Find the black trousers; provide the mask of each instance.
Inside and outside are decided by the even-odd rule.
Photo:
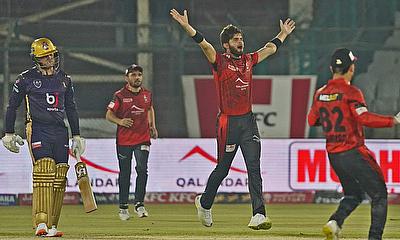
[[[133,154],[135,155],[136,165],[135,169],[137,174],[136,180],[135,191],[135,197],[134,204],[139,203],[143,203],[145,195],[148,176],[148,162],[149,150],[150,146],[147,144],[138,144],[140,145],[128,146],[123,146],[117,145],[117,152],[119,163],[119,200],[120,208],[128,208],[128,201],[130,185],[131,171],[131,166]]]
[[[207,186],[201,198],[201,206],[207,209],[210,209],[214,201],[218,188],[223,180],[228,174],[232,162],[239,147],[241,148],[248,174],[248,178],[249,190],[252,202],[253,215],[260,213],[265,215],[265,209],[262,191],[262,181],[260,169],[260,154],[261,150],[260,137],[256,121],[253,113],[251,113],[239,116],[229,116],[222,114],[218,115],[217,130],[218,156],[218,161],[217,165],[208,178]]]
[[[332,166],[340,180],[344,193],[344,197],[341,201],[338,208],[335,213],[331,216],[329,220],[336,220],[339,226],[341,227],[344,221],[361,202],[365,192],[371,199],[371,224],[369,232],[369,240],[382,239],[382,236],[386,221],[387,213],[387,190],[383,175],[379,166],[367,148],[365,146],[360,148],[347,151],[341,153],[329,154],[329,159]]]

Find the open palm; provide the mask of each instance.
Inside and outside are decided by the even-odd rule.
[[[282,22],[284,21],[280,20],[280,25],[281,31],[285,32],[286,34],[290,34],[295,28],[295,22],[289,18],[287,19],[286,19],[284,23]]]
[[[170,15],[181,25],[187,25],[188,23],[188,19],[187,10],[184,10],[183,15],[182,15],[175,9],[171,9],[170,11]]]

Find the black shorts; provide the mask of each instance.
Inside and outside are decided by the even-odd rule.
[[[32,157],[34,161],[47,157],[51,158],[55,160],[56,164],[63,163],[68,163],[69,139],[68,130],[65,126],[48,125],[33,123],[27,123],[27,138]]]

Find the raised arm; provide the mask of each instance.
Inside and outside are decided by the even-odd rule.
[[[213,46],[202,36],[200,32],[196,31],[189,23],[188,19],[187,10],[184,10],[183,15],[182,15],[175,9],[171,9],[170,11],[170,15],[171,15],[173,19],[175,19],[188,34],[191,37],[197,42],[200,47],[210,63],[215,63],[216,59],[216,52]]]
[[[280,31],[274,39],[265,44],[265,46],[258,50],[258,63],[262,61],[268,57],[274,54],[282,43],[283,43],[288,35],[290,35],[295,28],[295,22],[289,18],[284,22],[283,23],[281,19],[280,22]]]

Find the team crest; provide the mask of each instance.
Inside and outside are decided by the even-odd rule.
[[[40,88],[42,85],[42,84],[41,80],[34,80],[33,83],[36,88]]]
[[[48,46],[47,42],[42,42],[42,47],[44,50],[48,50],[49,48],[49,44]]]
[[[144,100],[146,104],[148,101],[147,97],[148,96],[144,95]]]

